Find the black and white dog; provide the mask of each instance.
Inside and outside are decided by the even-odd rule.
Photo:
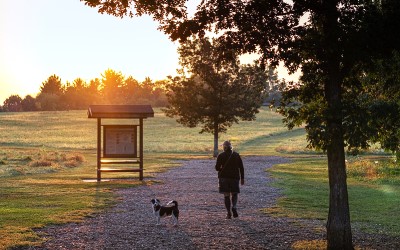
[[[167,203],[167,206],[161,206],[160,201],[161,200],[156,199],[152,199],[151,201],[154,215],[155,215],[157,223],[157,225],[160,225],[160,218],[163,217],[171,216],[175,227],[178,225],[178,220],[179,214],[178,203],[174,200]],[[169,205],[174,204],[171,206]]]

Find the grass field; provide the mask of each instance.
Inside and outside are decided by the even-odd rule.
[[[328,183],[327,162],[325,158],[307,158],[297,159],[291,163],[275,166],[271,171],[272,175],[278,179],[275,185],[283,189],[284,197],[280,198],[276,207],[267,209],[267,212],[273,215],[290,217],[294,218],[319,219],[325,222],[328,214],[328,198],[329,190]],[[394,174],[389,177],[382,177],[373,180],[361,178],[348,177],[348,184],[349,200],[351,213],[351,218],[353,229],[360,230],[371,233],[382,233],[392,235],[400,235],[400,226],[398,222],[400,218],[398,211],[400,200],[400,175]],[[351,164],[347,168],[352,169]]]
[[[44,112],[0,113],[0,249],[5,249],[10,247],[36,245],[41,243],[41,239],[36,235],[34,229],[48,225],[80,220],[86,216],[91,216],[119,201],[112,190],[139,185],[151,185],[153,173],[177,166],[176,160],[183,160],[197,158],[211,158],[212,154],[213,138],[212,134],[199,134],[199,128],[189,129],[177,124],[174,119],[167,118],[160,110],[156,109],[154,118],[150,118],[144,121],[145,178],[143,182],[138,180],[136,174],[126,173],[103,174],[104,178],[118,177],[118,181],[95,183],[82,180],[96,178],[96,120],[87,118],[86,111]],[[267,109],[262,109],[255,121],[236,124],[225,134],[221,135],[220,141],[231,140],[236,150],[245,157],[251,155],[274,155],[293,158],[290,163],[273,167],[271,174],[278,179],[275,185],[282,188],[285,196],[279,200],[277,206],[266,211],[272,215],[302,218],[326,219],[328,194],[326,161],[324,155],[306,149],[305,131],[301,127],[288,132],[281,122],[281,116]],[[387,164],[386,159],[391,157],[374,154],[357,158],[349,158],[349,187],[352,222],[354,229],[399,235],[400,229],[396,222],[400,219],[396,209],[400,201],[400,172],[397,164]]]

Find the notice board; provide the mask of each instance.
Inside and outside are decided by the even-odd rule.
[[[103,144],[103,156],[107,158],[137,158],[137,125],[104,125],[104,130],[103,137],[104,135]]]

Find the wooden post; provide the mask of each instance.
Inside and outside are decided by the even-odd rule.
[[[101,180],[101,118],[97,118],[97,181],[100,182]]]
[[[139,131],[140,137],[140,155],[140,174],[139,179],[142,180],[143,180],[143,149],[143,118],[138,119],[140,120],[139,128],[140,132]]]

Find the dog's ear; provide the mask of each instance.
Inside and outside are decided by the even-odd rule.
[[[154,204],[155,203],[155,199],[151,199],[151,203]]]

